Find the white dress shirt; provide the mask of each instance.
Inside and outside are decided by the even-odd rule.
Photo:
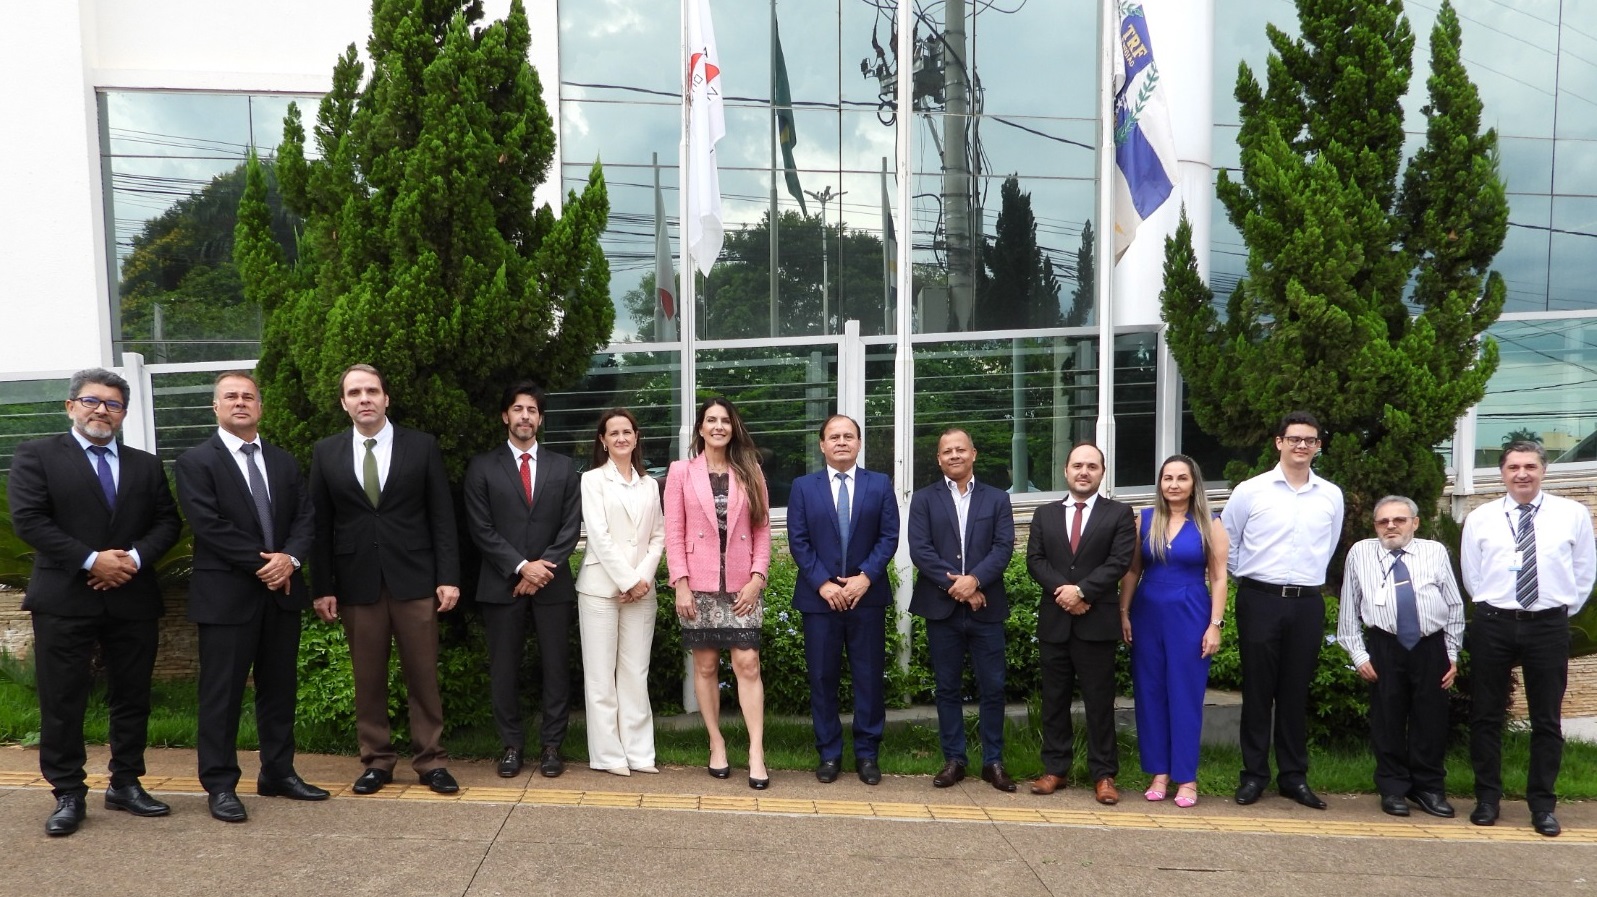
[[[249,443],[229,431],[219,427],[218,435],[238,468],[247,486],[251,484],[248,456],[241,451],[242,445],[251,444],[257,446],[256,463],[261,477],[270,498],[270,486],[267,480],[262,451],[262,443],[258,436],[254,442]],[[360,448],[364,454],[364,444]]]
[[[1082,516],[1080,529],[1084,532],[1094,509],[1098,495],[1095,493],[1084,500],[1086,507],[1078,510],[1075,506],[1081,500],[1072,495],[1062,500],[1066,510],[1065,524],[1067,544],[1071,528],[1075,526],[1074,518],[1078,513]]]
[[[1355,543],[1346,557],[1336,638],[1356,668],[1369,660],[1363,637],[1361,624],[1395,635],[1397,631],[1395,584],[1391,574],[1395,559],[1379,539],[1373,538]],[[1463,604],[1446,548],[1440,542],[1415,538],[1400,550],[1414,590],[1421,637],[1443,630],[1448,660],[1456,662],[1464,630]]]
[[[518,476],[520,472],[521,457],[524,453],[532,455],[528,460],[529,470],[529,483],[535,488],[537,474],[538,452],[539,445],[535,440],[528,448],[524,449],[517,447],[514,442],[507,440],[507,444],[512,453]]]
[[[1578,502],[1543,492],[1532,499],[1536,546],[1537,600],[1527,609],[1516,600],[1518,503],[1509,496],[1478,507],[1465,519],[1461,547],[1461,565],[1463,584],[1474,601],[1505,610],[1549,610],[1563,605],[1572,615],[1581,609],[1597,580],[1597,549],[1590,510]]]
[[[974,475],[967,481],[965,490],[962,494],[958,483],[945,476],[944,480],[954,504],[957,515],[960,544],[960,574],[966,574],[966,567],[967,547],[965,543],[968,517],[972,495],[974,491],[975,480]]]
[[[108,451],[105,456],[110,470],[114,486],[120,488],[120,462],[118,442],[114,438],[104,446]],[[98,455],[89,451],[90,446],[95,445],[74,428],[70,432],[82,449],[84,458],[98,477]],[[91,570],[100,552],[96,550],[91,552],[84,561],[80,569]],[[142,569],[142,564],[136,549],[129,549],[128,553],[137,568]]]
[[[857,500],[858,486],[857,465],[850,465],[847,469],[840,471],[829,466],[826,468],[835,511],[837,506],[840,487],[838,477],[840,473],[849,484],[852,514],[852,507]],[[956,504],[958,499],[956,495]]]
[[[1290,485],[1279,465],[1236,486],[1222,513],[1222,521],[1230,539],[1229,570],[1237,578],[1249,578],[1276,585],[1319,586],[1324,584],[1327,566],[1341,535],[1344,515],[1344,499],[1340,488],[1310,471],[1307,483],[1300,489]]]
[[[388,477],[392,455],[394,436],[394,426],[386,418],[383,427],[374,437],[367,437],[361,434],[358,429],[352,429],[353,443],[353,468],[357,483],[364,485],[364,464],[366,452],[365,439],[375,438],[376,442],[372,450],[377,463],[379,488],[385,486]]]

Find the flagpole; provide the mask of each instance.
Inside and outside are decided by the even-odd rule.
[[[913,336],[914,305],[912,256],[913,242],[911,154],[913,116],[912,63],[914,57],[912,5],[901,1],[897,9],[897,47],[898,75],[896,88],[895,147],[897,223],[896,272],[898,297],[894,349],[894,448],[892,473],[900,520],[907,519],[910,496],[915,487],[911,462],[914,450],[914,422],[915,418]],[[897,662],[900,669],[909,669],[912,619],[908,612],[915,576],[906,538],[900,540],[893,560],[900,582],[894,598],[898,613],[898,630],[902,638]]]
[[[1113,55],[1117,50],[1117,0],[1105,0],[1100,6],[1100,62],[1098,108],[1100,120],[1098,156],[1098,218],[1100,225],[1095,233],[1096,241],[1095,253],[1102,273],[1095,285],[1095,301],[1099,322],[1098,382],[1098,413],[1095,427],[1096,441],[1106,460],[1103,490],[1112,495],[1115,487],[1114,344],[1112,285],[1115,269],[1113,248],[1114,231],[1113,191],[1114,141]]]
[[[689,457],[693,421],[696,405],[696,336],[697,286],[694,265],[686,229],[693,186],[690,147],[690,114],[689,101],[692,89],[689,65],[691,49],[687,44],[688,24],[688,9],[685,1],[681,6],[682,13],[681,70],[683,74],[682,89],[682,125],[679,152],[679,251],[681,259],[677,317],[681,356],[680,418],[678,432],[678,458]],[[686,702],[693,697],[687,693],[684,706],[695,706]],[[691,688],[685,685],[685,692],[691,692]]]
[[[778,147],[779,139],[778,113],[776,104],[777,88],[776,80],[777,76],[776,56],[777,34],[776,1],[770,0],[770,88],[771,104],[770,111],[771,165],[768,230],[770,247],[769,300],[769,332],[772,339],[779,336],[778,314],[779,266],[779,254],[777,188]]]
[[[890,239],[894,234],[889,201],[888,184],[889,161],[885,155],[882,159],[881,193],[883,227],[882,231],[884,290],[883,321],[885,334],[893,332],[893,324],[895,309],[892,299],[895,286],[894,270],[896,258],[896,239]]]

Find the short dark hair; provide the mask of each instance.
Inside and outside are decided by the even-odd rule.
[[[96,367],[78,371],[73,374],[69,383],[69,400],[78,398],[84,386],[90,383],[109,387],[119,390],[123,404],[128,405],[130,398],[130,386],[127,380],[118,374],[103,368]]]
[[[1547,460],[1545,447],[1538,441],[1530,440],[1515,440],[1503,446],[1499,462],[1499,469],[1502,470],[1510,453],[1523,453],[1532,452],[1536,454],[1541,465],[1545,468]]]
[[[235,378],[249,380],[257,393],[260,393],[260,384],[252,372],[240,369],[234,370],[224,371],[218,374],[213,382],[213,392],[217,389],[224,380]]]
[[[1288,428],[1293,425],[1307,425],[1315,428],[1317,437],[1323,442],[1325,438],[1325,432],[1315,415],[1305,410],[1297,410],[1288,413],[1282,417],[1274,435],[1278,438],[1284,437]]]
[[[1073,455],[1075,450],[1082,447],[1089,447],[1094,449],[1100,456],[1100,462],[1102,466],[1107,466],[1107,458],[1101,447],[1094,440],[1082,440],[1075,443],[1067,454],[1067,465],[1070,456]]]
[[[355,363],[347,367],[340,376],[338,392],[341,399],[344,389],[345,382],[350,373],[358,371],[368,373],[377,377],[380,387],[385,395],[391,394],[386,378],[374,366],[364,363]]]
[[[516,402],[516,398],[521,395],[526,395],[532,398],[540,416],[545,413],[544,394],[539,384],[535,381],[524,379],[513,383],[506,387],[501,396],[500,403],[500,409],[502,413],[507,412]]]
[[[969,432],[963,427],[955,425],[946,428],[939,434],[937,442],[940,443],[942,438],[957,433],[964,435],[974,448],[974,442]]]
[[[854,420],[851,416],[839,413],[834,413],[825,420],[818,431],[820,437],[824,438],[827,430],[834,421],[839,420],[845,420],[851,423],[855,430],[856,437],[862,437],[862,429],[858,421]]]

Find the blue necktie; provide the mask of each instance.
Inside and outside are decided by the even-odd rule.
[[[1394,581],[1396,600],[1396,634],[1400,644],[1407,650],[1412,650],[1421,638],[1417,607],[1417,601],[1409,570],[1402,559],[1403,549],[1391,550],[1392,560],[1391,575]]]
[[[848,476],[844,473],[836,473],[836,478],[839,484],[836,507],[838,524],[841,540],[843,567],[842,575],[847,575],[849,566],[847,557],[850,528],[851,508],[851,501],[848,483]]]
[[[87,449],[97,457],[97,475],[108,506],[114,510],[116,502],[116,484],[108,460],[110,449],[104,446],[92,445]]]

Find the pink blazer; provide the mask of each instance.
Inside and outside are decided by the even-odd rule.
[[[701,455],[689,460],[672,462],[667,476],[665,494],[666,551],[669,582],[674,584],[686,575],[691,589],[698,591],[716,591],[720,584],[720,550],[717,520],[706,460]],[[771,542],[769,522],[756,528],[751,526],[748,500],[735,475],[730,477],[726,561],[726,586],[729,591],[737,591],[757,573],[766,575],[769,568]],[[765,489],[763,477],[759,488]]]

